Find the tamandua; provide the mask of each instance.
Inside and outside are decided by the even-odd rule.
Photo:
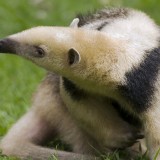
[[[70,27],[50,27],[42,26],[29,29],[0,40],[0,52],[16,54],[25,58],[44,68],[49,72],[39,88],[34,98],[33,105],[30,111],[15,124],[1,142],[0,147],[4,154],[17,156],[21,158],[31,157],[34,159],[44,159],[55,153],[61,159],[79,158],[83,155],[58,151],[51,149],[40,147],[47,140],[51,139],[58,134],[61,139],[72,146],[73,152],[85,154],[94,155],[96,150],[100,151],[113,150],[120,148],[125,148],[133,144],[137,139],[142,138],[141,130],[144,130],[146,140],[150,158],[153,159],[160,146],[160,125],[159,121],[160,103],[159,67],[160,57],[160,47],[159,40],[160,34],[159,27],[146,14],[132,9],[124,8],[114,9],[103,9],[95,13],[84,16],[80,15],[71,23]],[[160,155],[157,159],[160,160]]]

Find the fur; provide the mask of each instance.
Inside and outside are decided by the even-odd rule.
[[[160,101],[159,96],[160,89],[159,82],[159,37],[160,39],[159,27],[144,13],[130,9],[104,9],[93,14],[90,14],[85,17],[79,16],[71,23],[70,27],[36,27],[10,36],[5,39],[0,41],[0,51],[7,52],[7,48],[8,42],[16,41],[19,47],[11,46],[9,52],[17,54],[30,60],[51,72],[41,85],[34,99],[33,107],[30,112],[15,125],[3,139],[1,145],[4,154],[12,155],[16,155],[22,158],[30,156],[36,159],[41,149],[43,154],[41,159],[43,159],[56,152],[55,151],[37,146],[42,144],[45,139],[50,136],[53,138],[55,133],[59,134],[64,141],[72,146],[74,152],[93,155],[95,154],[95,149],[101,151],[109,151],[121,148],[126,148],[134,143],[137,139],[142,137],[140,132],[144,130],[150,157],[153,158],[160,145],[160,126],[158,120],[159,105]],[[135,118],[136,123],[127,122],[123,114],[121,114],[126,112],[130,116]],[[80,157],[72,153],[62,153],[58,151],[58,157],[65,157],[64,155]],[[33,146],[33,150],[28,150],[26,144]],[[21,151],[17,149],[18,144],[22,144]],[[35,128],[33,135],[28,133]],[[37,47],[42,49],[44,54],[41,53]],[[12,145],[6,145],[10,140]],[[33,125],[24,125],[24,123]],[[54,73],[58,74],[58,76],[53,74]],[[15,139],[13,135],[16,134]],[[43,129],[44,131],[40,134]]]

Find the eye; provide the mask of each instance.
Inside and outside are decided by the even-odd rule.
[[[36,47],[36,55],[34,56],[41,58],[45,56],[45,51],[40,47],[36,46],[35,49]]]

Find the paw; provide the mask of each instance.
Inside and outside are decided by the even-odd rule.
[[[136,157],[134,159],[139,156],[143,156],[142,155],[146,157],[148,157],[147,147],[146,144],[145,139],[140,139],[142,140],[138,140],[138,142],[134,144],[130,147],[125,150],[128,154],[129,155],[131,156],[129,157]]]
[[[124,142],[122,141],[121,147],[119,148],[123,148],[121,149],[132,146],[134,144],[140,139],[144,138],[144,134],[142,133],[138,133],[140,132],[136,133],[138,132],[133,132],[129,134],[128,134],[123,138],[121,139],[124,140]]]
[[[132,131],[125,133],[125,132],[122,134],[117,135],[113,141],[112,146],[111,144],[111,148],[115,150],[116,149],[124,149],[129,147],[136,143],[139,139],[143,139],[144,138],[144,134],[142,132],[136,131]]]

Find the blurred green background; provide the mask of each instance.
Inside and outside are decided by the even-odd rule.
[[[87,11],[91,11],[95,9],[101,8],[104,6],[125,6],[135,8],[144,11],[150,15],[156,22],[160,24],[159,12],[160,10],[160,0],[0,0],[0,36],[1,38],[6,36],[31,27],[42,25],[57,25],[68,26],[77,13],[86,13]],[[11,126],[22,114],[28,110],[28,108],[31,104],[31,97],[38,84],[42,79],[45,74],[44,70],[27,61],[15,56],[9,55],[5,55],[1,54],[0,57],[0,137],[2,137]]]

